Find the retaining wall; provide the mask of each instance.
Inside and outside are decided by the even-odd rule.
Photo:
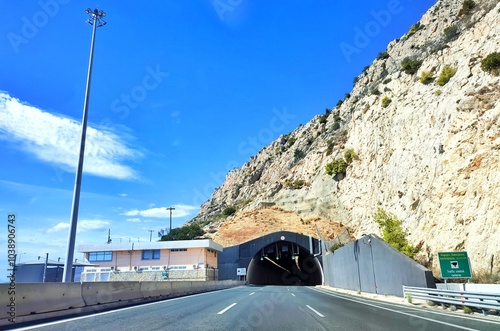
[[[436,288],[432,272],[401,253],[375,235],[370,235],[360,239],[323,256],[323,264],[325,279],[325,285],[364,292],[392,295],[403,297],[402,285],[422,287]]]

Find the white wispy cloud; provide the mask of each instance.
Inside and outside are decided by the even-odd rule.
[[[136,216],[156,218],[170,218],[170,211],[165,208],[167,207],[156,207],[142,210],[136,209],[131,210],[124,213],[121,215],[128,216]],[[176,209],[172,211],[172,218],[178,218],[192,215],[194,211],[196,211],[200,208],[196,206],[181,204],[171,206]]]
[[[77,224],[77,232],[91,231],[96,230],[104,230],[109,228],[110,221],[98,220],[80,220]],[[69,229],[70,224],[65,222],[61,222],[46,230],[47,233],[52,233],[60,231]]]
[[[127,222],[138,223],[141,221],[140,218],[130,218],[126,219]]]
[[[59,231],[69,229],[70,224],[68,223],[62,222],[48,229],[47,232],[48,233],[58,232]]]
[[[5,92],[0,91],[0,140],[19,144],[17,147],[43,161],[55,165],[68,172],[74,172],[78,161],[80,146],[81,124],[75,120],[52,114],[24,103]],[[124,164],[124,161],[131,160],[142,156],[142,153],[129,147],[121,136],[108,131],[100,130],[88,126],[85,155],[84,172],[102,177],[121,179],[137,179],[138,175],[135,170]]]

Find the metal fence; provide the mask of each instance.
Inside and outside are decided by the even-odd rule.
[[[447,290],[427,288],[403,286],[404,297],[411,296],[412,299],[421,299],[437,303],[454,305],[481,309],[485,315],[488,310],[494,310],[498,313],[500,310],[500,294],[496,293],[487,293],[464,291]]]
[[[343,232],[338,235],[333,239],[329,241],[322,237],[319,231],[320,230],[317,230],[318,234],[320,234],[320,239],[321,237],[324,246],[323,248],[325,253],[329,251],[331,247],[341,247],[349,243],[354,241],[349,232],[348,228],[346,228]]]

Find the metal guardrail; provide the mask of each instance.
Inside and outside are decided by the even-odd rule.
[[[413,298],[426,300],[434,302],[451,304],[461,306],[472,307],[482,309],[484,314],[488,310],[492,309],[500,312],[500,294],[496,293],[486,293],[462,291],[444,290],[427,288],[403,286],[403,291],[405,299],[409,294],[413,300]]]

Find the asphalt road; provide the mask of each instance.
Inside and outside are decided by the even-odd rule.
[[[313,287],[285,286],[245,286],[231,289],[177,298],[100,313],[56,321],[17,329],[18,330],[107,330],[232,330],[270,330],[274,331],[285,330],[399,330],[500,330],[500,322],[457,313],[430,311],[403,305],[388,303],[336,293]]]

